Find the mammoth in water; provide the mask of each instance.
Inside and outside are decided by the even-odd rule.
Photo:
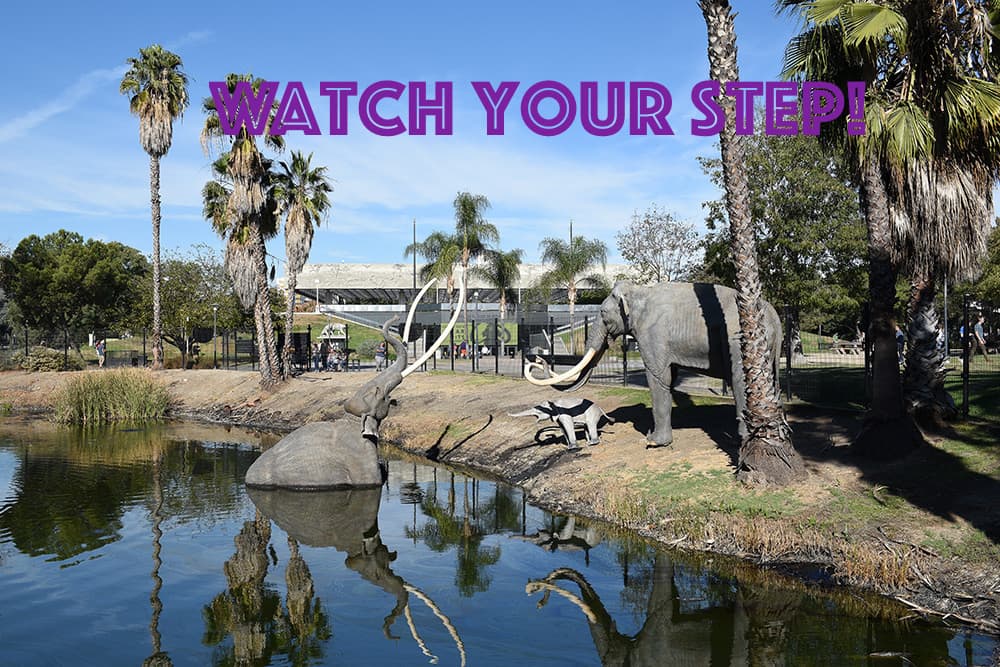
[[[745,408],[744,375],[741,364],[740,329],[735,290],[723,286],[704,283],[662,283],[650,286],[637,286],[627,282],[618,282],[602,304],[600,319],[590,330],[586,353],[576,366],[562,374],[552,376],[542,364],[532,362],[525,365],[524,376],[534,384],[572,391],[586,383],[612,339],[628,334],[636,340],[640,348],[651,395],[654,425],[647,438],[653,445],[669,445],[673,441],[671,417],[673,379],[678,369],[690,370],[725,380],[733,387],[739,436],[743,437],[747,434],[743,416]],[[768,361],[777,372],[782,340],[781,322],[774,308],[764,301],[764,322],[766,334]],[[544,378],[534,377],[536,368],[549,375]]]
[[[421,357],[407,365],[407,350],[403,340],[407,339],[417,304],[436,280],[431,280],[419,293],[409,311],[402,339],[388,331],[393,319],[383,326],[383,336],[395,349],[397,358],[395,362],[362,386],[344,405],[345,416],[333,422],[314,422],[297,429],[262,454],[248,469],[245,479],[247,486],[265,488],[320,489],[346,487],[379,486],[383,479],[376,447],[381,423],[389,413],[392,392],[409,375],[425,363],[448,337],[458,318],[466,295],[464,280],[460,280],[458,303],[448,323],[435,343],[429,346]]]

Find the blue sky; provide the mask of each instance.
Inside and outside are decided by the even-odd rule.
[[[107,2],[99,13],[85,3],[15,3],[6,9],[0,52],[5,89],[0,104],[0,241],[11,247],[29,233],[44,234],[62,228],[150,251],[148,158],[138,145],[138,123],[118,89],[126,58],[154,42],[178,52],[190,79],[191,106],[175,128],[172,148],[162,161],[163,249],[184,248],[194,243],[221,244],[201,216],[200,189],[209,176],[209,160],[200,147],[201,99],[209,94],[208,84],[235,70],[278,81],[303,80],[325,133],[326,100],[318,95],[320,80],[357,81],[361,89],[378,80],[454,82],[454,135],[376,137],[359,126],[355,97],[347,136],[288,134],[288,148],[314,152],[313,164],[326,165],[334,181],[331,216],[315,238],[311,262],[401,262],[416,218],[418,236],[453,226],[452,201],[458,190],[484,194],[493,202],[487,217],[499,227],[503,248],[522,247],[528,261],[537,261],[540,238],[567,235],[571,218],[575,233],[605,240],[617,261],[614,234],[653,202],[703,226],[702,202],[718,195],[698,166],[696,157],[716,155],[715,139],[690,136],[690,87],[708,77],[705,26],[696,2],[585,2],[427,3],[325,3],[273,4]],[[592,137],[576,125],[560,137],[540,137],[525,129],[517,111],[524,88],[547,78],[577,89],[580,81],[656,81],[668,86],[675,100],[669,119],[676,135]],[[797,26],[790,17],[773,15],[771,2],[735,2],[742,80],[777,79],[785,42]],[[505,136],[486,136],[484,111],[469,84],[475,80],[522,82],[508,112]],[[405,114],[405,105],[389,101],[380,110]],[[284,255],[280,241],[269,244],[274,256]]]

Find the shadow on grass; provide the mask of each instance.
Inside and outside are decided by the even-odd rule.
[[[949,522],[963,520],[982,532],[994,545],[1000,544],[1000,514],[996,510],[1000,505],[1000,480],[969,468],[965,459],[946,449],[949,445],[933,444],[922,447],[900,460],[888,462],[876,461],[856,455],[848,443],[861,427],[863,414],[845,411],[838,413],[812,406],[798,405],[788,407],[788,413],[795,426],[794,441],[797,450],[809,465],[834,462],[860,470],[866,482],[887,487],[892,494]],[[967,429],[935,434],[949,440],[976,447],[980,455],[994,461],[1000,450],[1000,427],[982,421],[983,431],[970,435]]]

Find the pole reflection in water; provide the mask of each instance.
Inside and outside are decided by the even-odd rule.
[[[411,635],[423,654],[437,663],[438,657],[431,653],[416,627],[411,608],[411,596],[426,605],[440,621],[454,642],[462,665],[466,664],[465,646],[451,620],[428,595],[396,574],[390,566],[397,556],[382,541],[378,525],[378,516],[382,488],[313,492],[249,489],[248,493],[260,512],[269,517],[289,536],[289,540],[313,547],[332,547],[346,555],[345,565],[366,580],[394,597],[396,604],[383,620],[382,631],[386,639],[395,640],[400,638],[392,634],[392,629],[399,617],[403,615]]]
[[[158,452],[154,455],[153,466],[153,506],[151,514],[152,523],[153,545],[152,553],[153,567],[151,574],[154,583],[150,596],[150,601],[152,612],[149,626],[152,646],[152,654],[143,661],[143,667],[170,667],[172,663],[167,653],[161,651],[161,635],[159,631],[159,619],[163,609],[163,604],[160,598],[160,594],[163,584],[159,571],[162,565],[161,552],[161,540],[163,533],[161,529],[163,500],[162,481],[162,453]]]

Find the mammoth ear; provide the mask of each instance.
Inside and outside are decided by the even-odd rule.
[[[617,299],[625,319],[629,318],[629,307],[627,297],[631,287],[631,283],[622,281],[615,284],[614,288],[612,290],[611,295]]]

